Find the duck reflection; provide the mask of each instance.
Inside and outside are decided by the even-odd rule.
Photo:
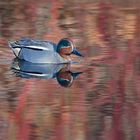
[[[72,72],[70,69],[70,64],[38,64],[25,61],[24,60],[14,59],[11,67],[12,71],[16,74],[16,76],[24,78],[31,78],[48,79],[56,79],[59,84],[64,87],[71,87],[71,84],[72,86],[74,80],[83,72]]]

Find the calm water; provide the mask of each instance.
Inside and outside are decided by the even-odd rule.
[[[124,2],[118,0],[118,2],[111,0],[104,3],[95,0],[76,0],[72,2],[65,0],[52,1],[42,0],[37,2],[32,0],[0,0],[0,140],[140,140],[140,13],[139,0],[132,1],[128,0]],[[22,62],[14,61],[14,56],[8,46],[6,41],[19,39],[23,36],[52,41],[57,43],[62,37],[68,37],[72,39],[79,50],[83,53],[85,57],[81,59],[76,57],[72,59],[81,62],[78,64],[55,66],[38,66],[34,65],[30,67],[25,63],[23,68]],[[22,71],[27,70],[32,74],[32,68],[36,68],[32,76],[27,75],[23,72],[15,71],[15,67],[22,67]],[[65,84],[58,79],[62,76],[67,77],[70,81]]]

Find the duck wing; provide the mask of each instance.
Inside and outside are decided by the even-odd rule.
[[[26,48],[30,49],[43,50],[51,50],[49,49],[53,50],[55,48],[53,47],[57,45],[56,44],[48,41],[38,40],[31,39],[27,38],[21,38],[21,39],[17,41],[11,42],[10,43],[13,49],[14,48]]]
[[[20,40],[12,42],[9,42],[9,46],[13,51],[15,55],[15,56],[19,56],[18,55],[21,49],[25,48],[28,49],[43,51],[46,50],[51,51],[56,50],[56,44],[48,41],[36,40],[31,39],[27,38],[21,38]]]

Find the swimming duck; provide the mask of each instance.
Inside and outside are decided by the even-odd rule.
[[[14,59],[14,60],[11,67],[12,71],[16,74],[16,76],[23,78],[30,78],[47,79],[56,79],[59,84],[60,85],[64,87],[70,87],[75,79],[83,72],[72,72],[70,69],[70,64],[42,64],[38,63],[38,64],[33,63],[18,59]]]
[[[21,38],[20,40],[12,42],[9,42],[9,47],[10,47],[17,58],[20,59],[30,62],[35,63],[56,63],[54,64],[63,63],[68,63],[72,61],[69,58],[70,55],[73,54],[77,55],[78,56],[83,56],[74,46],[73,42],[70,39],[66,38],[61,39],[57,45],[56,44],[49,41],[36,40],[27,38]]]

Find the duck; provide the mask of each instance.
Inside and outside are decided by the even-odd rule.
[[[48,63],[44,64],[38,63],[39,64],[29,62],[27,61],[21,60],[17,58],[15,58],[12,63],[11,68],[11,69],[16,76],[21,78],[28,79],[42,79],[47,80],[52,79],[56,80],[59,85],[63,87],[71,87],[73,83],[73,82],[79,75],[83,73],[84,72],[80,72],[82,71],[75,72],[70,69],[70,64],[46,64]]]
[[[68,38],[63,38],[56,44],[50,41],[39,40],[27,38],[24,37],[16,41],[11,41],[9,42],[9,46],[12,50],[16,58],[27,61],[33,63],[51,63],[55,64],[66,63],[70,63],[71,61],[70,57],[72,53],[73,54],[82,57],[84,57],[83,56],[76,48],[73,42]]]

